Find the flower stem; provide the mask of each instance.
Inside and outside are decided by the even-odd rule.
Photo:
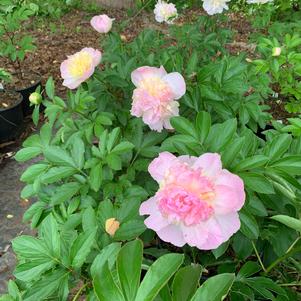
[[[257,249],[253,241],[252,242],[252,246],[256,255],[257,258],[261,266],[262,270],[266,273],[266,269],[260,257]]]
[[[301,247],[299,247],[295,249],[288,248],[290,249],[291,249],[291,250],[278,258],[266,269],[265,274],[266,275],[277,265],[284,260],[290,257],[296,253],[301,252]]]

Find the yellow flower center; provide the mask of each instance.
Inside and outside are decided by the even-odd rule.
[[[166,82],[164,82],[161,78],[157,77],[151,77],[153,78],[149,78],[142,80],[139,86],[139,88],[141,88],[147,91],[149,94],[150,95],[154,97],[157,97],[165,93],[168,93],[170,90]]]
[[[72,76],[76,77],[80,77],[86,72],[90,69],[93,62],[93,59],[89,53],[85,52],[82,52],[75,54],[71,61],[69,68],[69,70]]]

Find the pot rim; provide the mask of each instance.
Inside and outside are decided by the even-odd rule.
[[[1,91],[5,92],[6,91],[14,93],[18,95],[19,95],[19,101],[18,99],[17,103],[10,107],[6,108],[0,108],[0,113],[3,112],[8,111],[15,108],[22,103],[23,99],[23,97],[21,93],[17,91],[13,90],[0,90],[0,93],[2,93]]]

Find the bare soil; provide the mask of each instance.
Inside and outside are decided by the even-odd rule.
[[[0,109],[8,109],[15,106],[16,104],[20,102],[20,94],[13,91],[1,91],[0,94]]]

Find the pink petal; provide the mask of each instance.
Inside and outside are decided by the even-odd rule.
[[[215,184],[218,186],[218,185],[222,185],[227,186],[234,190],[236,193],[236,197],[237,201],[236,202],[236,206],[237,210],[240,210],[244,204],[245,200],[245,198],[244,183],[241,178],[236,175],[229,172],[229,171],[224,169],[221,173],[217,176]]]
[[[168,242],[178,247],[180,247],[184,246],[186,242],[184,239],[180,226],[174,225],[175,224],[171,224],[167,226],[158,231],[157,232],[158,235],[163,241]]]
[[[239,216],[237,212],[236,212],[225,215],[218,215],[215,217],[217,221],[220,224],[222,231],[224,243],[226,241],[235,233],[240,229],[240,221]]]
[[[167,74],[163,66],[160,67],[160,68],[145,66],[144,67],[140,67],[133,71],[131,75],[131,79],[133,83],[136,87],[138,87],[141,81],[149,77],[157,77],[161,78],[165,76]]]
[[[181,227],[183,232],[184,238],[188,245],[199,248],[202,246],[207,239],[208,235],[208,231],[205,226],[204,228],[204,223],[200,223],[199,225],[189,227],[183,226]]]
[[[84,81],[80,78],[66,78],[63,82],[63,86],[68,87],[70,89],[75,89]]]
[[[145,215],[158,214],[158,208],[157,204],[156,199],[157,198],[153,197],[149,199],[148,200],[143,202],[140,207],[139,212],[140,215]]]
[[[155,213],[157,214],[153,214],[149,216],[149,217],[144,220],[144,223],[147,227],[148,228],[153,230],[157,232],[164,228],[168,226],[169,224],[168,220],[164,218],[163,217],[160,212]]]
[[[174,72],[166,75],[163,79],[168,83],[172,90],[174,95],[174,97],[176,100],[182,97],[186,92],[186,85],[185,81],[183,77],[180,73],[176,72]]]
[[[96,50],[92,48],[85,48],[81,51],[84,51],[88,53],[93,57],[93,62],[95,68],[100,62],[102,57],[102,56],[101,52],[98,50]]]
[[[240,222],[239,218],[238,213],[234,212],[236,213],[232,213],[225,215],[218,215],[212,218],[206,222],[206,226],[208,230],[208,237],[205,243],[201,245],[200,249],[207,250],[212,250],[217,248],[223,243],[229,240],[230,237],[239,230],[240,226]]]
[[[224,242],[224,238],[220,224],[218,223],[214,217],[205,222],[204,225],[205,223],[204,227],[206,227],[208,231],[208,235],[206,241],[199,246],[199,249],[206,250],[210,250],[215,249]]]
[[[223,185],[217,185],[215,188],[215,197],[213,205],[215,213],[219,215],[226,214],[240,210],[243,205],[243,201],[242,203],[240,196],[236,193],[235,187],[231,187]]]
[[[222,164],[221,159],[219,154],[215,153],[207,153],[202,155],[196,160],[196,161],[193,166],[194,169],[201,168],[203,173],[210,178],[216,179],[215,178],[222,170]]]
[[[162,181],[164,178],[169,169],[174,163],[177,158],[172,154],[168,152],[161,152],[158,157],[153,160],[150,164],[148,168],[148,170],[150,174],[158,183]]]
[[[186,155],[181,155],[183,156],[179,156],[178,159],[182,162],[187,164],[191,166],[195,163],[198,158],[198,157]]]

